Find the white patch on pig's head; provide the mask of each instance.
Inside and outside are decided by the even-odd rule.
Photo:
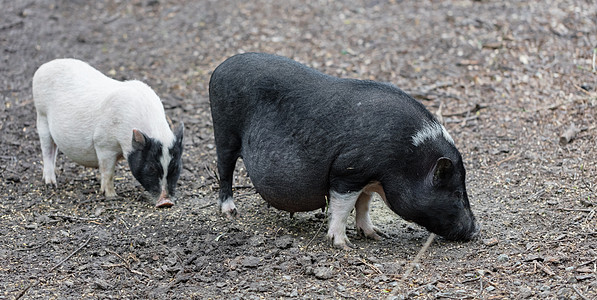
[[[446,140],[452,144],[455,144],[452,138],[445,128],[445,127],[440,124],[436,122],[425,122],[424,126],[412,136],[412,143],[416,148],[427,140],[431,140],[437,138],[442,137]]]

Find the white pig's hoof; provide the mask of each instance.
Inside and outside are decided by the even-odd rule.
[[[113,190],[112,191],[106,190],[105,193],[104,193],[107,198],[112,198],[117,197],[117,193]]]
[[[350,241],[347,240],[342,243],[334,243],[334,247],[340,249],[347,251],[352,250],[357,248],[355,245],[350,242]]]
[[[57,182],[55,174],[54,176],[44,176],[45,184],[48,185],[52,185],[57,186]]]
[[[344,250],[350,250],[358,248],[353,244],[350,241],[347,237],[345,233],[337,234],[332,233],[328,232],[328,236],[327,234],[328,239],[332,241],[335,248],[336,248]]]
[[[374,226],[368,229],[358,228],[357,229],[359,235],[363,236],[366,238],[378,241],[382,239],[383,238],[388,238],[388,236],[384,232],[377,228],[377,227]]]

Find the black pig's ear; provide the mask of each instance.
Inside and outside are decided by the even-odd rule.
[[[132,145],[133,149],[138,150],[140,150],[144,148],[147,142],[147,137],[144,133],[139,130],[133,128]]]
[[[446,183],[446,181],[450,179],[454,172],[454,166],[452,160],[446,157],[442,157],[437,160],[435,167],[433,171],[433,185],[435,186],[442,185]]]

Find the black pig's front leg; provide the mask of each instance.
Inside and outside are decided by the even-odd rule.
[[[327,237],[332,241],[334,246],[341,249],[348,250],[355,247],[350,241],[346,235],[347,219],[354,207],[356,211],[355,219],[357,231],[367,237],[375,240],[379,240],[383,237],[388,236],[372,224],[369,213],[370,211],[370,203],[372,199],[373,193],[377,193],[385,200],[385,195],[381,186],[377,181],[366,186],[362,189],[356,192],[339,193],[334,191],[330,191],[328,212],[329,210],[329,225]]]
[[[328,211],[329,211],[329,226],[327,236],[333,243],[334,246],[341,249],[348,250],[355,247],[349,240],[346,235],[347,220],[359,197],[361,192],[355,192],[339,193],[334,191],[330,191]]]
[[[218,203],[221,213],[229,218],[234,218],[238,216],[238,212],[233,199],[232,182],[233,184],[233,174],[238,154],[234,151],[230,151],[226,149],[218,149],[217,155],[219,159],[217,163],[220,182],[219,181],[220,187]]]

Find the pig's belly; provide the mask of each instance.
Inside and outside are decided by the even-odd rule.
[[[92,137],[89,135],[73,135],[73,132],[65,134],[52,132],[52,137],[59,150],[67,156],[71,160],[81,165],[88,167],[98,167],[98,160]]]
[[[82,149],[78,148],[76,149],[71,147],[65,146],[67,147],[62,147],[57,143],[59,150],[63,153],[71,160],[83,166],[97,168],[99,165],[95,149],[91,148],[92,149]]]
[[[258,139],[258,143],[244,143],[242,151],[242,156],[250,178],[257,191],[269,204],[278,209],[292,212],[311,211],[325,207],[328,190],[328,165],[316,157],[309,157],[291,142],[282,139],[276,140],[274,136],[270,139]]]

